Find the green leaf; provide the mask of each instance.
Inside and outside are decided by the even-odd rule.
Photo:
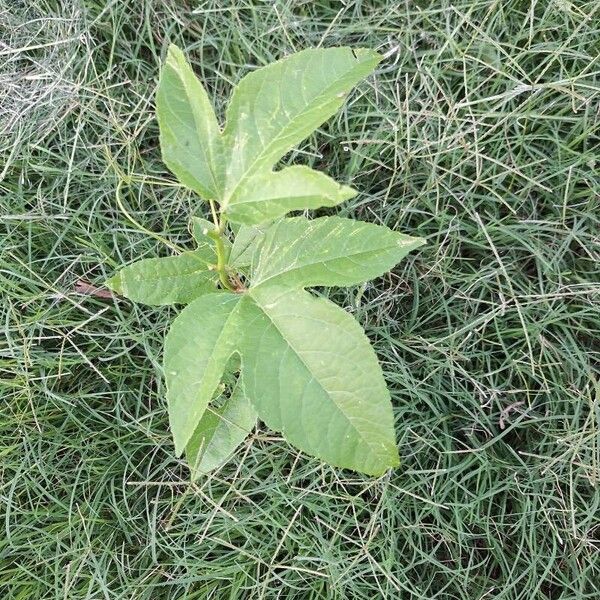
[[[164,366],[167,388],[167,398],[169,418],[177,455],[180,455],[188,443],[214,394],[230,357],[237,349],[237,339],[240,326],[238,308],[240,296],[224,292],[202,296],[187,306],[174,321],[165,341]]]
[[[208,235],[208,232],[215,230],[215,224],[201,217],[193,216],[191,219],[192,233],[195,240],[199,246],[210,245],[214,243]]]
[[[156,100],[156,109],[160,130],[160,143],[164,162],[183,184],[190,188],[206,199],[217,199],[221,196],[223,183],[223,163],[221,135],[214,111],[206,92],[179,48],[171,44],[168,51],[167,59],[161,71]]]
[[[241,225],[237,231],[230,254],[229,262],[232,267],[240,268],[244,268],[252,265],[256,254],[262,242],[265,231],[268,227],[268,225],[251,226]]]
[[[324,174],[304,166],[291,166],[276,172],[262,172],[248,179],[238,187],[228,203],[227,213],[230,219],[242,223],[261,223],[278,218],[293,210],[335,206],[355,196],[357,192],[350,187],[339,184]]]
[[[384,226],[337,217],[325,217],[309,220],[303,217],[281,219],[268,230],[265,235],[252,283],[255,288],[266,284],[290,287],[322,286],[349,286],[372,279],[388,271],[412,250],[424,244],[424,240],[397,233]]]
[[[257,420],[256,412],[244,393],[243,386],[239,380],[231,394],[219,408],[208,407],[186,447],[186,458],[192,472],[191,480],[194,480],[207,473],[218,468],[227,462],[233,452],[244,440],[256,424]]]
[[[242,372],[245,391],[263,421],[300,449],[335,466],[350,468],[372,475],[378,475],[399,463],[394,434],[391,402],[376,356],[360,326],[348,313],[325,299],[314,297],[302,290],[285,290],[274,288],[258,288],[247,293],[240,310],[245,332],[242,344]]]
[[[215,272],[208,269],[208,263],[214,260],[214,255],[210,249],[202,248],[195,251],[185,252],[179,255],[170,257],[143,259],[125,267],[106,282],[107,286],[116,293],[123,295],[134,301],[150,305],[166,305],[178,303],[185,304],[206,293],[214,292],[217,279]]]
[[[235,89],[227,111],[227,121],[223,136],[227,159],[225,191],[221,201],[222,209],[231,219],[249,223],[258,223],[272,218],[273,213],[280,215],[285,207],[289,210],[301,208],[298,188],[290,190],[293,199],[286,202],[280,196],[286,177],[308,178],[306,169],[300,176],[297,172],[280,175],[272,173],[271,169],[282,156],[305,138],[336,112],[343,103],[348,92],[356,83],[371,73],[382,57],[369,49],[330,48],[304,50],[253,72],[242,79]],[[323,199],[321,206],[339,202],[350,193],[349,188],[338,187],[337,192],[329,191]],[[275,209],[267,207],[259,208],[261,188],[266,186],[276,196]],[[254,212],[234,206],[247,198],[241,195],[256,187],[253,205]],[[309,196],[311,206],[319,205],[312,190]],[[322,179],[315,184],[317,177],[313,175],[313,186],[324,185]],[[274,180],[272,184],[265,184],[270,175]],[[269,203],[268,195],[262,201],[265,205]]]
[[[350,89],[373,70],[382,57],[372,50],[344,48],[308,49],[256,70],[243,78],[234,90],[227,110],[225,130],[221,132],[208,96],[179,49],[172,45],[162,70],[157,96],[157,110],[163,160],[182,183],[205,198],[218,201],[223,211],[231,221],[248,224],[257,224],[271,220],[293,210],[335,205],[353,196],[354,191],[307,167],[294,166],[273,173],[272,168],[283,155],[304,139],[339,109]]]

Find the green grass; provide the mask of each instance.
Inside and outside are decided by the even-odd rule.
[[[459,0],[455,2],[335,1],[124,0],[68,2],[0,0],[0,587],[0,597],[12,600],[348,598],[567,600],[600,598],[600,420],[598,359],[600,267],[600,7],[599,2]],[[152,100],[159,64],[169,41],[184,46],[222,113],[231,87],[249,69],[310,45],[368,45],[389,54],[376,75],[357,88],[342,111],[285,160],[319,167],[362,192],[338,212],[426,238],[430,242],[386,276],[361,288],[327,292],[360,320],[380,356],[393,398],[402,467],[377,481],[331,468],[300,454],[261,425],[226,467],[191,486],[183,463],[175,459],[167,423],[160,363],[163,336],[178,311],[77,294],[80,279],[99,286],[118,266],[138,258],[170,253],[148,230],[182,246],[189,244],[188,216],[206,211],[203,201],[177,186],[160,160]],[[118,206],[115,190],[124,176],[133,176]]]

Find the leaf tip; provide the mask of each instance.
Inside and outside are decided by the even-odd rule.
[[[339,196],[342,202],[350,199],[354,197],[358,194],[358,191],[350,186],[344,185],[340,185],[339,192]]]
[[[428,244],[427,240],[423,238],[419,238],[407,236],[402,236],[397,239],[397,243],[399,247],[408,247],[408,252],[416,249],[420,247]]]
[[[387,473],[387,472],[396,468],[400,466],[401,462],[397,448],[394,446],[390,449],[390,453],[388,459],[385,464],[382,465],[381,469],[377,472],[372,474],[373,476],[380,477]]]
[[[172,43],[168,45],[167,54],[167,62],[171,59],[176,60],[182,57],[183,57],[183,52],[176,44]]]
[[[170,44],[168,48],[165,62],[162,68],[167,68],[171,69],[176,73],[178,77],[181,77],[186,67],[190,68],[183,50],[174,44]]]
[[[112,291],[120,295],[123,295],[123,283],[121,273],[120,271],[113,276],[107,280],[106,279],[105,285]]]
[[[174,453],[176,458],[181,458],[185,450],[186,446],[181,444],[175,436],[173,436],[174,442]]]
[[[189,431],[186,423],[177,418],[177,415],[171,410],[172,402],[172,397],[169,392],[169,383],[167,379],[167,403],[169,406],[169,421],[174,447],[174,453],[176,458],[181,458],[193,434],[193,430]]]
[[[358,62],[367,63],[372,64],[373,69],[383,60],[384,56],[380,54],[376,51],[372,49],[368,48],[351,48],[352,53]]]

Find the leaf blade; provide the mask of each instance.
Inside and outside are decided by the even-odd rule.
[[[266,232],[252,284],[255,288],[266,284],[296,287],[319,286],[348,286],[372,279],[388,271],[412,250],[424,244],[424,240],[397,233],[384,226],[337,217],[323,217],[312,220],[301,217],[292,217],[277,222]]]
[[[202,248],[195,251],[185,252],[177,256],[143,259],[123,268],[107,281],[106,285],[113,291],[134,301],[153,306],[176,304],[186,304],[203,294],[215,291],[216,279],[214,271],[209,271],[208,266],[211,256],[209,248]]]
[[[208,235],[208,233],[215,230],[214,224],[202,217],[192,216],[190,220],[191,228],[194,239],[199,246],[205,246],[213,243]]]
[[[357,192],[350,187],[338,183],[323,173],[314,170],[306,166],[296,165],[274,172],[260,172],[256,175],[248,178],[244,183],[239,185],[224,211],[231,220],[248,225],[259,224],[279,218],[291,211],[303,209],[312,209],[335,206],[355,196]]]
[[[257,423],[257,413],[243,391],[243,385],[238,381],[230,396],[220,408],[213,410],[209,407],[200,420],[191,438],[186,447],[186,459],[190,467],[192,481],[209,472],[218,468],[227,462],[236,448],[242,443]]]
[[[215,114],[207,93],[179,48],[172,44],[169,48],[166,61],[162,68],[156,98],[156,111],[160,132],[160,142],[163,160],[167,166],[183,184],[206,199],[218,199],[222,186],[223,161],[221,134]]]
[[[164,369],[167,388],[167,400],[170,425],[175,444],[175,449],[178,456],[182,453],[188,443],[214,394],[230,357],[236,350],[236,331],[238,327],[238,313],[237,308],[240,296],[222,292],[202,296],[187,306],[174,321],[166,337],[164,355]]]
[[[251,226],[243,225],[237,230],[229,258],[230,266],[243,269],[252,265],[256,254],[262,242],[266,228],[266,226]]]
[[[398,464],[391,402],[376,356],[359,324],[345,311],[328,301],[301,290],[269,289],[256,289],[249,294],[241,308],[246,330],[242,351],[242,371],[245,389],[259,416],[270,428],[281,432],[296,447],[335,466],[349,468],[376,476]]]

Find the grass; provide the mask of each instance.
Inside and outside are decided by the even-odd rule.
[[[351,1],[86,0],[69,2],[0,0],[0,470],[0,597],[18,600],[340,598],[570,600],[600,597],[599,281],[600,181],[600,5],[593,1],[442,0],[438,2]],[[82,281],[98,286],[124,262],[171,252],[149,231],[183,247],[190,242],[187,217],[207,211],[201,200],[177,186],[160,159],[152,100],[160,60],[171,40],[186,48],[222,114],[232,84],[251,68],[307,46],[347,44],[375,47],[388,55],[375,76],[360,86],[341,112],[285,160],[315,165],[363,192],[338,213],[390,226],[430,240],[392,273],[363,287],[328,293],[361,321],[379,354],[393,398],[402,467],[376,481],[329,467],[298,453],[262,425],[223,469],[191,486],[184,465],[173,457],[160,367],[163,336],[177,309],[148,309],[123,300],[78,294]],[[125,176],[133,178],[118,206],[115,190]]]

